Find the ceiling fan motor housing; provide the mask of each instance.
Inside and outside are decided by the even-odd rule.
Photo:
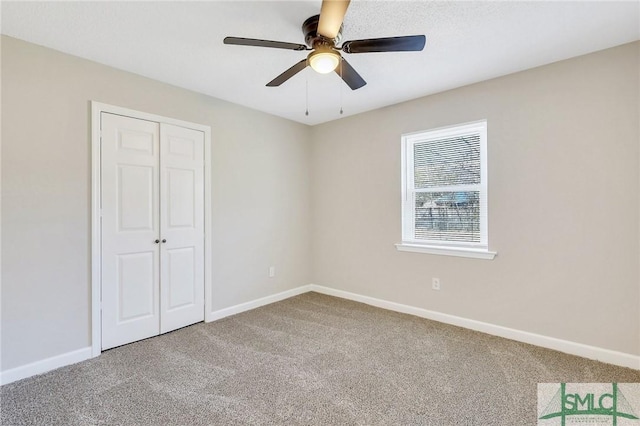
[[[342,35],[343,25],[341,25],[336,38],[332,40],[325,37],[317,33],[318,24],[320,15],[315,15],[305,20],[302,26],[302,30],[305,37],[305,42],[308,46],[312,48],[316,48],[316,45],[331,45],[332,47],[336,44],[340,42]]]

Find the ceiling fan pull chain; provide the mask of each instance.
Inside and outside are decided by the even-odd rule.
[[[343,76],[343,59],[341,58],[339,66],[340,66],[340,77],[341,81],[339,82],[340,92],[340,115],[344,114],[343,113],[343,86],[342,82]]]
[[[308,74],[306,74],[306,80],[305,84],[306,84],[305,90],[306,96],[306,105],[305,116],[307,116],[309,115],[308,106]]]

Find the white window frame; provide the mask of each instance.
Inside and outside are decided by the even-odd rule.
[[[396,244],[397,250],[442,255],[488,259],[493,259],[497,253],[488,250],[488,228],[487,161],[487,120],[482,120],[473,122],[401,135],[402,175],[402,243]],[[435,240],[423,240],[415,239],[415,197],[416,191],[414,185],[414,144],[479,133],[480,137],[480,158],[481,178],[479,184],[465,185],[450,185],[439,187],[429,188],[429,192],[480,191],[480,242],[466,243]]]

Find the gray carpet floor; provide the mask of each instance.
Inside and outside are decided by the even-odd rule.
[[[1,425],[225,425],[240,424],[263,425],[281,424],[294,425],[536,425],[537,382],[640,382],[640,371],[621,368],[472,331],[319,294],[309,293],[211,323],[201,323],[161,336],[106,351],[100,357],[0,387]]]

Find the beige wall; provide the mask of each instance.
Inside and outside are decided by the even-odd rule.
[[[213,274],[213,311],[310,283],[309,203],[310,159],[309,131],[306,126],[14,39],[3,36],[2,41],[2,335],[2,371],[90,346],[90,100],[212,126]],[[268,279],[268,269],[271,264],[277,267],[277,277]]]
[[[628,353],[640,355],[639,212],[639,42],[580,57],[324,124],[312,128],[313,283],[325,286],[539,334]],[[492,261],[400,252],[393,245],[401,240],[400,171],[400,134],[477,120],[488,119],[489,205],[489,247],[499,255]],[[429,289],[432,276],[441,278],[442,290],[438,292]]]
[[[295,123],[7,37],[2,37],[2,366],[3,371],[90,345],[90,99],[212,126],[213,268],[213,311],[312,282],[365,295],[640,356],[640,197],[639,154],[640,125],[639,42],[309,128]],[[400,134],[485,118],[489,121],[489,240],[498,257],[491,261],[397,252],[393,244],[400,241]],[[434,275],[443,281],[440,293],[429,289]],[[277,266],[277,278],[266,278],[269,265]]]

